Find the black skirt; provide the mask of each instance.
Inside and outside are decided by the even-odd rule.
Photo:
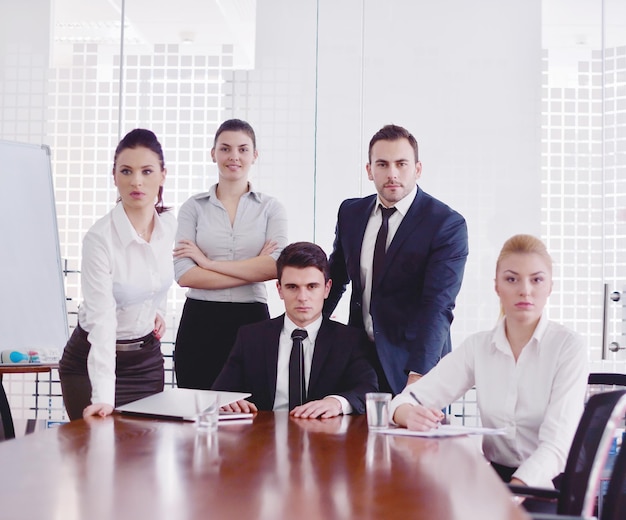
[[[269,312],[267,304],[258,302],[246,303],[214,302],[186,298],[176,340],[174,355],[174,365],[178,387],[201,389],[210,389],[225,363],[232,349],[240,326],[269,319]]]
[[[162,391],[164,387],[164,364],[160,341],[153,334],[131,341],[142,345],[135,350],[116,351],[116,363],[115,406],[119,406]],[[82,410],[91,403],[92,389],[87,370],[87,359],[91,346],[87,338],[88,333],[78,325],[68,341],[59,364],[59,372],[64,402],[69,418],[73,420],[82,418]],[[131,343],[130,340],[122,343]]]

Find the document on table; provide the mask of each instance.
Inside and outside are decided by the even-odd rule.
[[[456,425],[441,425],[440,427],[432,429],[428,431],[419,431],[409,430],[405,428],[388,428],[383,430],[379,430],[378,433],[396,435],[434,438],[462,436],[469,435],[506,435],[506,428],[497,428],[475,427]]]
[[[228,425],[235,424],[251,424],[253,421],[254,414],[245,412],[228,412],[220,411],[218,416],[218,420],[220,424],[224,424]]]

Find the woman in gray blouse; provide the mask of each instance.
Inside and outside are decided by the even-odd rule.
[[[222,368],[229,354],[240,326],[269,318],[265,281],[276,278],[276,260],[287,242],[287,221],[285,208],[277,200],[254,190],[248,179],[250,168],[258,156],[254,129],[246,122],[236,118],[224,122],[217,130],[211,156],[218,167],[219,181],[207,192],[193,196],[182,205],[178,217],[178,228],[174,253],[175,276],[180,286],[189,288],[177,335],[174,356],[178,387],[209,389]]]

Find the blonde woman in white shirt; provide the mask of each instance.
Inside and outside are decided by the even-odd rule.
[[[115,407],[161,391],[164,386],[164,371],[160,340],[166,330],[164,321],[167,293],[174,276],[171,253],[176,227],[175,217],[163,206],[162,193],[166,175],[162,147],[153,132],[143,129],[134,129],[121,140],[115,152],[113,175],[120,197],[116,207],[93,225],[84,238],[81,276],[83,299],[79,309],[77,326],[65,347],[59,368],[63,397],[68,416],[72,420],[92,415],[108,416]]]
[[[579,335],[559,324],[548,320],[543,311],[552,289],[552,261],[543,243],[531,235],[516,235],[506,241],[499,256],[496,268],[495,289],[500,299],[503,316],[494,329],[472,335],[420,380],[408,386],[392,402],[392,416],[395,423],[416,430],[427,430],[438,426],[443,418],[441,411],[475,385],[481,421],[485,427],[508,428],[505,436],[484,436],[483,453],[504,481],[520,485],[552,487],[554,478],[563,471],[569,449],[583,409],[588,374],[586,345]]]

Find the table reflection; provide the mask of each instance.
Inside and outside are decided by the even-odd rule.
[[[213,431],[197,431],[195,437],[193,453],[193,472],[197,475],[202,475],[212,473],[217,473],[219,470],[220,459],[219,448],[219,438],[217,430]]]
[[[292,419],[285,413],[263,413],[257,414],[251,424],[220,425],[217,432],[198,433],[192,423],[140,419],[120,416],[76,422],[0,445],[0,461],[11,470],[0,474],[3,504],[1,517],[15,519],[52,518],[61,520],[131,520],[191,520],[211,518],[277,519],[392,518],[409,516],[412,520],[489,518],[508,520],[525,518],[523,512],[515,509],[506,489],[472,444],[463,439],[436,440],[388,436],[368,432],[364,416],[319,420]]]
[[[380,473],[389,473],[391,470],[391,461],[390,436],[383,434],[369,432],[367,437],[366,454],[365,460],[367,469],[370,471],[374,471]]]

